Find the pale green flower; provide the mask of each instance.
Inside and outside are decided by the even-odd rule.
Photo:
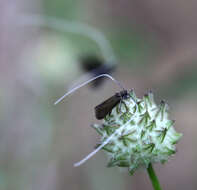
[[[136,169],[143,167],[147,168],[150,163],[154,163],[158,162],[165,163],[171,155],[175,154],[176,150],[175,145],[178,141],[181,138],[182,134],[176,132],[173,126],[175,121],[168,119],[168,108],[167,104],[163,101],[157,106],[154,101],[152,92],[150,92],[141,99],[137,98],[133,90],[130,93],[129,91],[130,97],[121,101],[117,106],[113,108],[110,114],[106,116],[102,124],[94,124],[93,126],[96,130],[101,136],[101,141],[98,146],[106,142],[106,140],[110,138],[110,140],[102,149],[106,151],[109,157],[108,167],[118,166],[121,167],[127,167],[132,175]]]

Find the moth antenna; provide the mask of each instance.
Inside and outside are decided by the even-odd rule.
[[[89,72],[84,74],[78,78],[73,82],[71,82],[71,83],[68,87],[68,91],[69,91],[75,87],[76,86],[80,84],[82,80],[83,81],[86,81],[90,79],[90,78],[94,76],[91,74],[93,73]]]
[[[74,164],[74,167],[77,167],[81,165],[91,158],[92,157],[99,151],[107,144],[108,144],[110,140],[114,137],[117,132],[117,131],[113,133],[115,134],[113,134],[105,141],[97,148],[85,157],[85,158],[78,162]]]
[[[122,84],[111,76],[112,75],[106,74],[102,74],[100,75],[99,75],[90,79],[89,80],[84,82],[81,84],[80,84],[72,89],[66,93],[54,103],[54,105],[58,104],[58,103],[64,99],[64,98],[77,90],[82,87],[95,80],[98,78],[102,77],[106,77],[110,79],[115,82],[118,86],[124,90],[125,90],[125,89]]]
[[[130,122],[136,114],[138,107],[137,109],[137,105],[134,101],[134,103],[136,106],[136,111],[130,120],[128,121],[122,126],[118,129],[108,138],[98,147],[84,158],[80,161],[74,164],[74,167],[77,167],[81,165],[91,158],[92,157],[99,151],[114,138],[114,135],[115,137],[117,133],[123,129],[126,125],[130,123]]]

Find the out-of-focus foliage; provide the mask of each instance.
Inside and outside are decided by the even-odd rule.
[[[102,1],[90,0],[36,0],[17,0],[13,1],[2,1],[0,8],[1,23],[0,36],[0,157],[0,190],[23,190],[30,189],[34,190],[92,189],[96,190],[141,189],[153,189],[144,170],[136,172],[131,178],[127,173],[116,168],[108,169],[105,166],[107,159],[101,151],[93,158],[79,168],[73,168],[73,164],[94,149],[94,145],[99,141],[95,132],[89,125],[96,122],[94,111],[95,106],[119,90],[115,85],[108,81],[100,88],[96,90],[85,87],[65,99],[62,103],[55,106],[53,104],[55,100],[64,94],[70,84],[84,74],[80,68],[78,57],[87,54],[94,54],[102,57],[102,53],[97,44],[86,36],[82,36],[68,32],[57,30],[49,26],[31,25],[31,19],[25,24],[21,24],[25,16],[31,17],[32,13],[46,16],[50,16],[67,21],[79,21],[95,27],[102,31],[111,45],[117,59],[118,66],[113,76],[124,83],[126,87],[135,89],[137,96],[141,97],[148,89],[152,89],[157,99],[164,99],[170,104],[172,118],[176,120],[174,127],[184,135],[178,146],[178,153],[165,165],[155,165],[163,189],[186,189],[195,190],[197,186],[196,181],[197,169],[196,165],[197,151],[193,148],[197,143],[196,137],[197,109],[196,97],[197,69],[196,63],[197,59],[196,26],[195,22],[197,2],[190,0],[182,2],[168,0],[160,2],[153,1],[141,2],[137,0]]]

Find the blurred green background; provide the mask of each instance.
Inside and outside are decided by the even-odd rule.
[[[1,23],[0,34],[0,182],[0,190],[63,190],[67,189],[76,190],[97,190],[144,189],[151,190],[152,187],[145,170],[138,171],[131,177],[128,173],[117,168],[106,168],[107,156],[101,151],[94,157],[78,168],[74,168],[73,164],[92,151],[99,140],[98,135],[89,125],[98,122],[94,115],[94,107],[120,89],[107,79],[99,89],[91,89],[89,85],[81,89],[56,106],[53,105],[54,101],[65,93],[68,87],[85,73],[81,70],[78,58],[82,55],[95,55],[105,60],[109,57],[104,56],[97,43],[86,36],[53,28],[55,22],[46,24],[48,17],[53,17],[64,22],[80,22],[96,28],[105,36],[112,49],[117,62],[117,69],[112,75],[124,84],[129,89],[133,88],[140,98],[151,88],[158,103],[162,99],[166,100],[170,107],[171,118],[176,120],[175,127],[177,131],[185,134],[177,146],[179,151],[164,165],[156,164],[155,168],[163,189],[184,189],[195,190],[197,186],[196,176],[197,172],[197,140],[196,136],[197,128],[197,97],[197,42],[196,34],[197,30],[196,17],[197,2],[192,0],[184,1],[177,0],[155,1],[121,0],[114,1],[110,0],[101,1],[91,0],[17,0],[13,1],[2,1],[0,8]]]

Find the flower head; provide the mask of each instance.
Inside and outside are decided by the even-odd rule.
[[[102,124],[94,124],[93,127],[99,133],[101,137],[101,141],[97,146],[105,145],[101,147],[109,154],[109,160],[108,167],[118,166],[121,167],[127,167],[131,175],[139,168],[143,167],[147,168],[150,163],[160,162],[163,163],[167,161],[169,157],[175,153],[176,149],[175,145],[178,141],[181,138],[182,134],[176,132],[173,126],[174,122],[168,118],[168,108],[167,104],[163,101],[157,106],[154,101],[152,92],[150,92],[141,99],[137,98],[133,90],[129,92],[129,96],[127,99],[123,99],[117,106],[112,109],[111,113],[106,116]]]

